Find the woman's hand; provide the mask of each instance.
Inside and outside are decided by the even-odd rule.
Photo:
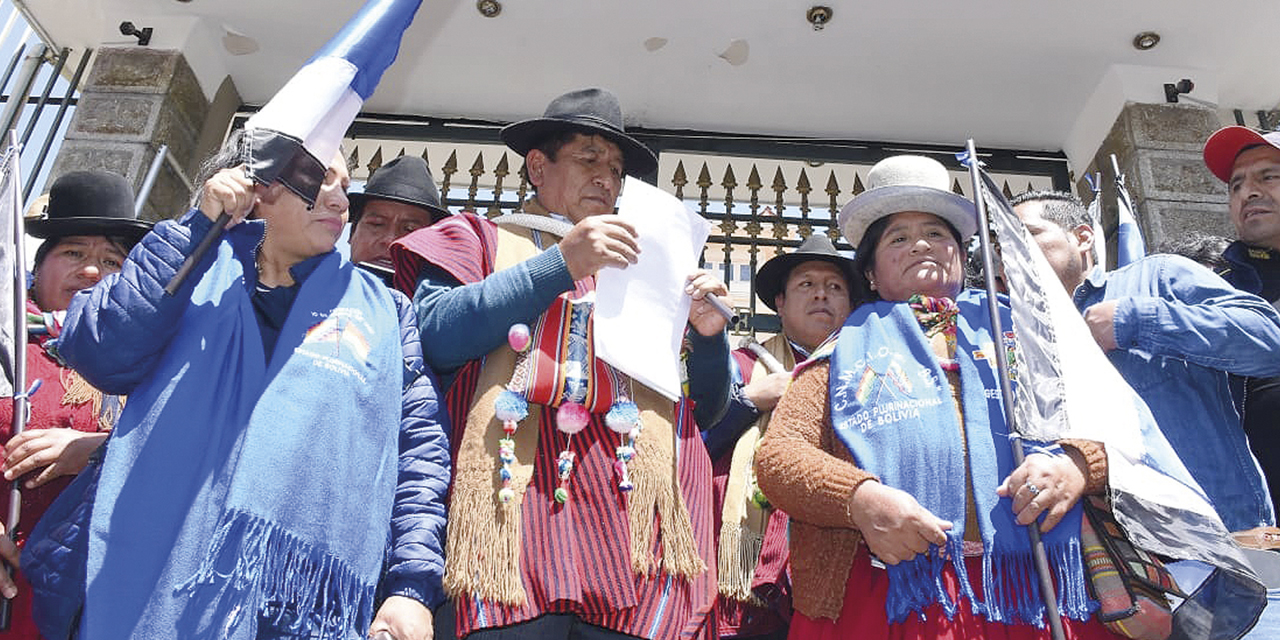
[[[860,484],[851,498],[851,514],[856,525],[872,553],[886,564],[893,565],[928,551],[930,544],[941,546],[946,544],[946,532],[952,528],[952,523],[939,518],[918,503],[910,494],[874,481],[867,481]]]
[[[1044,514],[1040,530],[1046,532],[1054,528],[1081,497],[1086,483],[1084,472],[1079,465],[1083,462],[1066,455],[1052,455],[1041,453],[1033,453],[1026,456],[1022,465],[1013,471],[997,490],[999,496],[1013,498],[1013,511],[1019,524],[1028,525]]]
[[[25,483],[25,488],[36,488],[62,475],[75,475],[85,468],[93,452],[105,441],[107,434],[83,432],[68,428],[29,429],[11,439],[4,448],[5,457],[3,467],[5,479],[11,481],[37,469],[44,468],[39,474]]]
[[[255,183],[246,175],[244,164],[232,168],[220,170],[204,183],[199,209],[211,221],[216,221],[220,214],[227,213],[230,217],[228,227],[238,224],[251,212],[256,203]]]

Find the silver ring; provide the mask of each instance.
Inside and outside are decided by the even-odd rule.
[[[1029,481],[1025,483],[1025,487],[1034,497],[1038,495],[1042,490],[1034,484]]]

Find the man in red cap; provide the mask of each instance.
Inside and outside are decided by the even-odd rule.
[[[1219,130],[1207,140],[1204,150],[1204,160],[1211,172],[1228,185],[1230,216],[1240,239],[1229,247],[1223,255],[1233,266],[1226,277],[1238,287],[1260,295],[1274,304],[1280,300],[1280,132],[1261,134],[1245,127],[1233,126]]]
[[[1222,255],[1229,267],[1219,273],[1237,288],[1259,295],[1280,309],[1280,131],[1263,134],[1241,126],[1230,126],[1215,132],[1204,146],[1204,160],[1210,171],[1228,185],[1230,215],[1239,239],[1229,245]],[[1280,430],[1274,428],[1280,424],[1280,378],[1250,378],[1244,381],[1242,421],[1254,452],[1267,477],[1273,501],[1280,495]]]

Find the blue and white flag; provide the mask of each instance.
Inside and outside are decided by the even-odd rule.
[[[1115,177],[1115,185],[1117,193],[1118,220],[1117,233],[1117,268],[1124,266],[1144,257],[1146,253],[1144,241],[1135,217],[1132,202],[1125,186],[1125,176],[1117,170]],[[1112,155],[1113,166],[1118,166]]]
[[[309,203],[314,204],[329,162],[337,152],[348,127],[377,86],[383,74],[396,58],[403,34],[412,22],[422,0],[368,0],[356,15],[257,113],[246,122],[249,176],[262,184],[279,181]]]
[[[1109,498],[1116,518],[1136,546],[1170,558],[1200,560],[1217,569],[1174,613],[1175,638],[1233,639],[1250,627],[1265,603],[1265,591],[1202,490],[1189,473],[1156,424],[1146,404],[1111,365],[1063,287],[1044,287],[1040,283],[1056,281],[1051,267],[990,176],[980,169],[981,195],[999,240],[1017,344],[1015,416],[1019,433],[1040,440],[1079,438],[1103,442],[1107,453]]]

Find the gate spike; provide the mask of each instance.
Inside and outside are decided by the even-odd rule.
[[[730,190],[737,186],[736,178],[733,171],[731,163],[730,165],[726,165],[726,170],[721,184],[726,190]]]
[[[684,195],[683,190],[685,185],[688,183],[687,176],[682,160],[679,160],[672,176],[671,183],[675,189],[675,195],[677,199],[683,199]]]
[[[359,147],[354,145],[353,145],[350,153],[346,160],[348,171],[352,171],[359,167]]]
[[[712,185],[711,178],[707,164],[703,162],[696,184],[704,191]]]

